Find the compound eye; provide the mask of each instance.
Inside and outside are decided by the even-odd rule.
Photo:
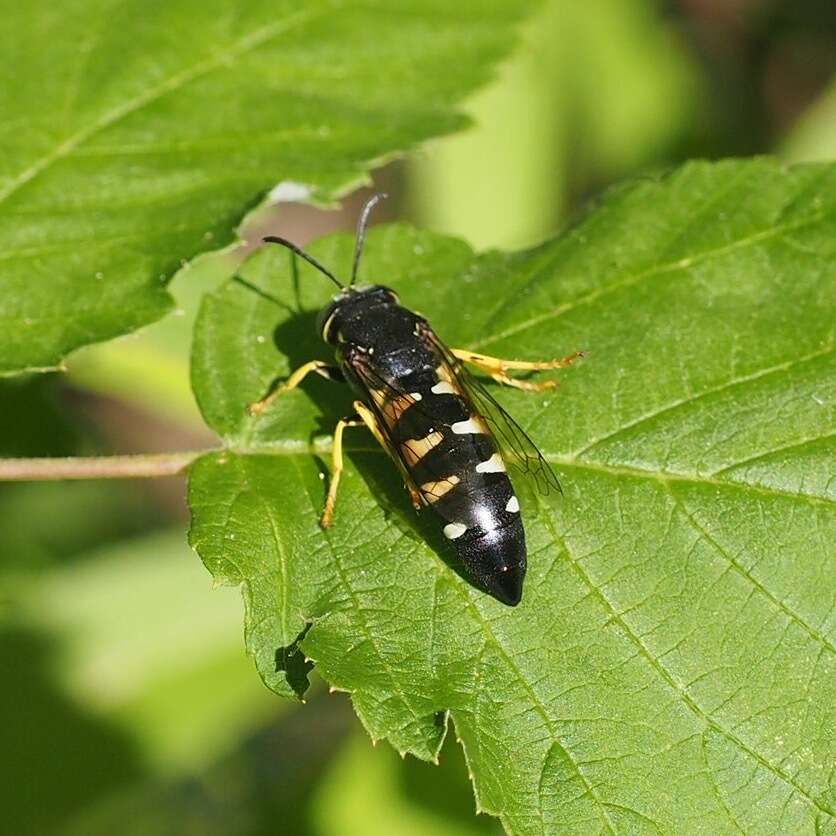
[[[326,342],[331,342],[331,329],[335,318],[336,312],[332,312],[327,318],[324,323],[321,330],[321,337]]]

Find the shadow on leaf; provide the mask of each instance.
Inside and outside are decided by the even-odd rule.
[[[286,680],[298,697],[302,698],[310,686],[308,675],[315,665],[306,658],[299,647],[312,625],[308,622],[291,645],[276,649],[276,671],[285,673]]]

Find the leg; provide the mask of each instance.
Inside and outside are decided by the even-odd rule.
[[[540,391],[555,387],[558,383],[552,380],[539,383],[534,383],[509,377],[506,372],[511,369],[528,370],[540,370],[564,368],[583,356],[583,352],[575,352],[562,359],[549,361],[528,361],[506,360],[492,357],[461,349],[451,349],[454,356],[466,363],[472,364],[486,372],[497,382],[517,388],[532,391]]]
[[[502,373],[491,373],[490,377],[498,383],[527,391],[543,391],[558,387],[558,382],[554,380],[548,380],[540,382],[533,382],[514,378]]]
[[[584,356],[583,352],[575,352],[562,359],[549,361],[527,361],[507,360],[479,354],[468,350],[452,349],[454,356],[463,361],[474,365],[490,373],[495,372],[503,372],[510,369],[529,370],[542,370],[563,368],[571,364],[576,360]]]
[[[334,380],[343,380],[341,371],[336,367],[319,360],[315,360],[307,363],[298,368],[284,383],[271,390],[264,398],[248,407],[248,411],[252,416],[261,415],[277,396],[283,392],[296,388],[309,373],[314,372],[327,379]]]
[[[355,409],[363,422],[367,426],[383,449],[389,452],[390,446],[381,432],[376,418],[373,412],[362,401],[356,400],[354,404]],[[409,481],[408,475],[404,470],[403,474],[410,495],[413,506],[416,510],[420,510],[423,505],[426,504],[421,495]]]
[[[344,428],[352,426],[360,426],[364,425],[364,420],[356,416],[341,419],[336,426],[333,438],[332,467],[332,473],[324,510],[320,518],[320,526],[327,529],[332,523],[338,487],[343,468],[342,439]]]

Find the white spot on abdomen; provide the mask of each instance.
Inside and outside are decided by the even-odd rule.
[[[450,382],[442,380],[434,385],[431,389],[431,392],[438,395],[445,394],[457,394],[457,391]]]
[[[444,536],[448,539],[452,540],[462,536],[467,529],[467,526],[461,523],[453,522],[444,526],[443,530]]]
[[[508,512],[515,513],[519,512],[520,508],[518,500],[516,496],[512,495],[508,501],[505,510]]]
[[[419,392],[415,392],[410,394],[410,397],[415,401],[420,401],[422,400],[422,396]]]
[[[503,461],[499,453],[495,453],[487,460],[476,465],[476,472],[481,473],[504,472],[506,469]]]
[[[472,418],[468,418],[468,419],[454,423],[451,427],[454,434],[484,434],[485,430],[484,426],[480,420],[475,420]]]

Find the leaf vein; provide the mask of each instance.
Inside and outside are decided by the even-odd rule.
[[[816,798],[806,789],[759,753],[751,748],[733,732],[725,728],[698,704],[681,684],[670,672],[651,652],[641,639],[621,617],[613,604],[601,589],[596,586],[573,555],[565,541],[558,534],[549,514],[544,512],[543,518],[554,540],[564,551],[579,577],[590,589],[595,591],[596,596],[611,614],[611,620],[617,623],[624,632],[625,636],[635,644],[641,654],[667,685],[673,690],[696,717],[709,726],[759,763],[778,779],[791,786],[818,809],[833,816],[834,812],[822,801]],[[538,496],[538,501],[543,509],[542,500]]]
[[[651,412],[640,416],[606,435],[597,437],[578,450],[573,452],[573,456],[579,458],[601,444],[608,442],[641,425],[682,407],[691,405],[713,395],[756,381],[768,376],[785,372],[808,361],[823,357],[833,352],[834,346],[830,344],[824,348],[800,357],[727,381],[720,385],[669,403]],[[723,472],[717,471],[713,475]]]
[[[810,494],[792,492],[773,487],[745,482],[714,478],[706,474],[683,472],[668,472],[588,461],[581,461],[572,456],[543,452],[544,457],[550,464],[609,475],[676,483],[689,483],[702,486],[711,486],[751,493],[759,494],[773,498],[777,497],[827,506],[836,506],[836,499]],[[241,455],[283,455],[292,456],[321,454],[330,450],[331,438],[324,438],[311,443],[296,439],[285,439],[267,443],[257,448],[230,446],[228,451]],[[343,447],[347,453],[384,453],[379,447],[359,447],[348,443]]]
[[[373,639],[362,608],[354,588],[349,582],[340,558],[327,532],[325,532],[325,537],[334,567],[339,577],[342,586],[348,595],[366,640],[373,650],[399,698],[405,707],[413,717],[416,723],[420,725],[421,718],[411,703],[407,698],[393,670]],[[303,481],[298,459],[292,458],[293,462],[298,474],[300,482]],[[316,515],[316,508],[311,498],[311,505]]]
[[[322,13],[309,10],[301,10],[282,20],[259,27],[231,44],[227,52],[221,53],[178,72],[140,94],[111,109],[87,127],[80,130],[66,139],[10,180],[7,186],[0,190],[0,203],[2,203],[57,162],[73,153],[76,149],[93,137],[149,104],[228,64],[231,57],[242,55],[259,47],[296,26],[309,22]]]
[[[836,648],[822,635],[799,615],[789,608],[785,603],[775,596],[744,567],[737,562],[694,516],[684,501],[677,496],[671,488],[667,486],[669,495],[677,506],[681,509],[686,519],[699,536],[706,542],[742,577],[747,580],[768,600],[785,614],[789,620],[796,623],[815,640],[835,653]]]
[[[775,238],[786,232],[800,229],[820,221],[824,217],[824,212],[818,212],[798,221],[773,227],[747,236],[729,244],[649,268],[594,290],[572,301],[564,303],[549,311],[529,318],[498,333],[474,341],[468,347],[474,349],[480,349],[550,320],[555,319],[579,307],[595,303],[601,298],[626,287],[634,286],[648,279],[667,273],[690,268],[694,265],[718,258],[760,242]]]
[[[593,787],[586,778],[572,754],[561,741],[551,717],[548,712],[544,703],[524,675],[511,655],[492,630],[490,624],[465,590],[457,583],[455,587],[459,592],[468,608],[473,613],[480,624],[486,641],[496,648],[505,661],[507,666],[529,696],[534,711],[540,716],[549,732],[553,744],[559,747],[573,767],[576,773],[592,799],[600,810],[602,822],[614,836],[616,831],[608,816],[605,803],[596,795]],[[443,571],[436,556],[435,565],[439,572]]]
[[[778,453],[794,450],[798,450],[808,445],[833,438],[836,438],[836,432],[819,436],[811,437],[799,440],[789,444],[774,448],[726,466],[719,470],[714,471],[712,475],[717,476],[748,465]]]

